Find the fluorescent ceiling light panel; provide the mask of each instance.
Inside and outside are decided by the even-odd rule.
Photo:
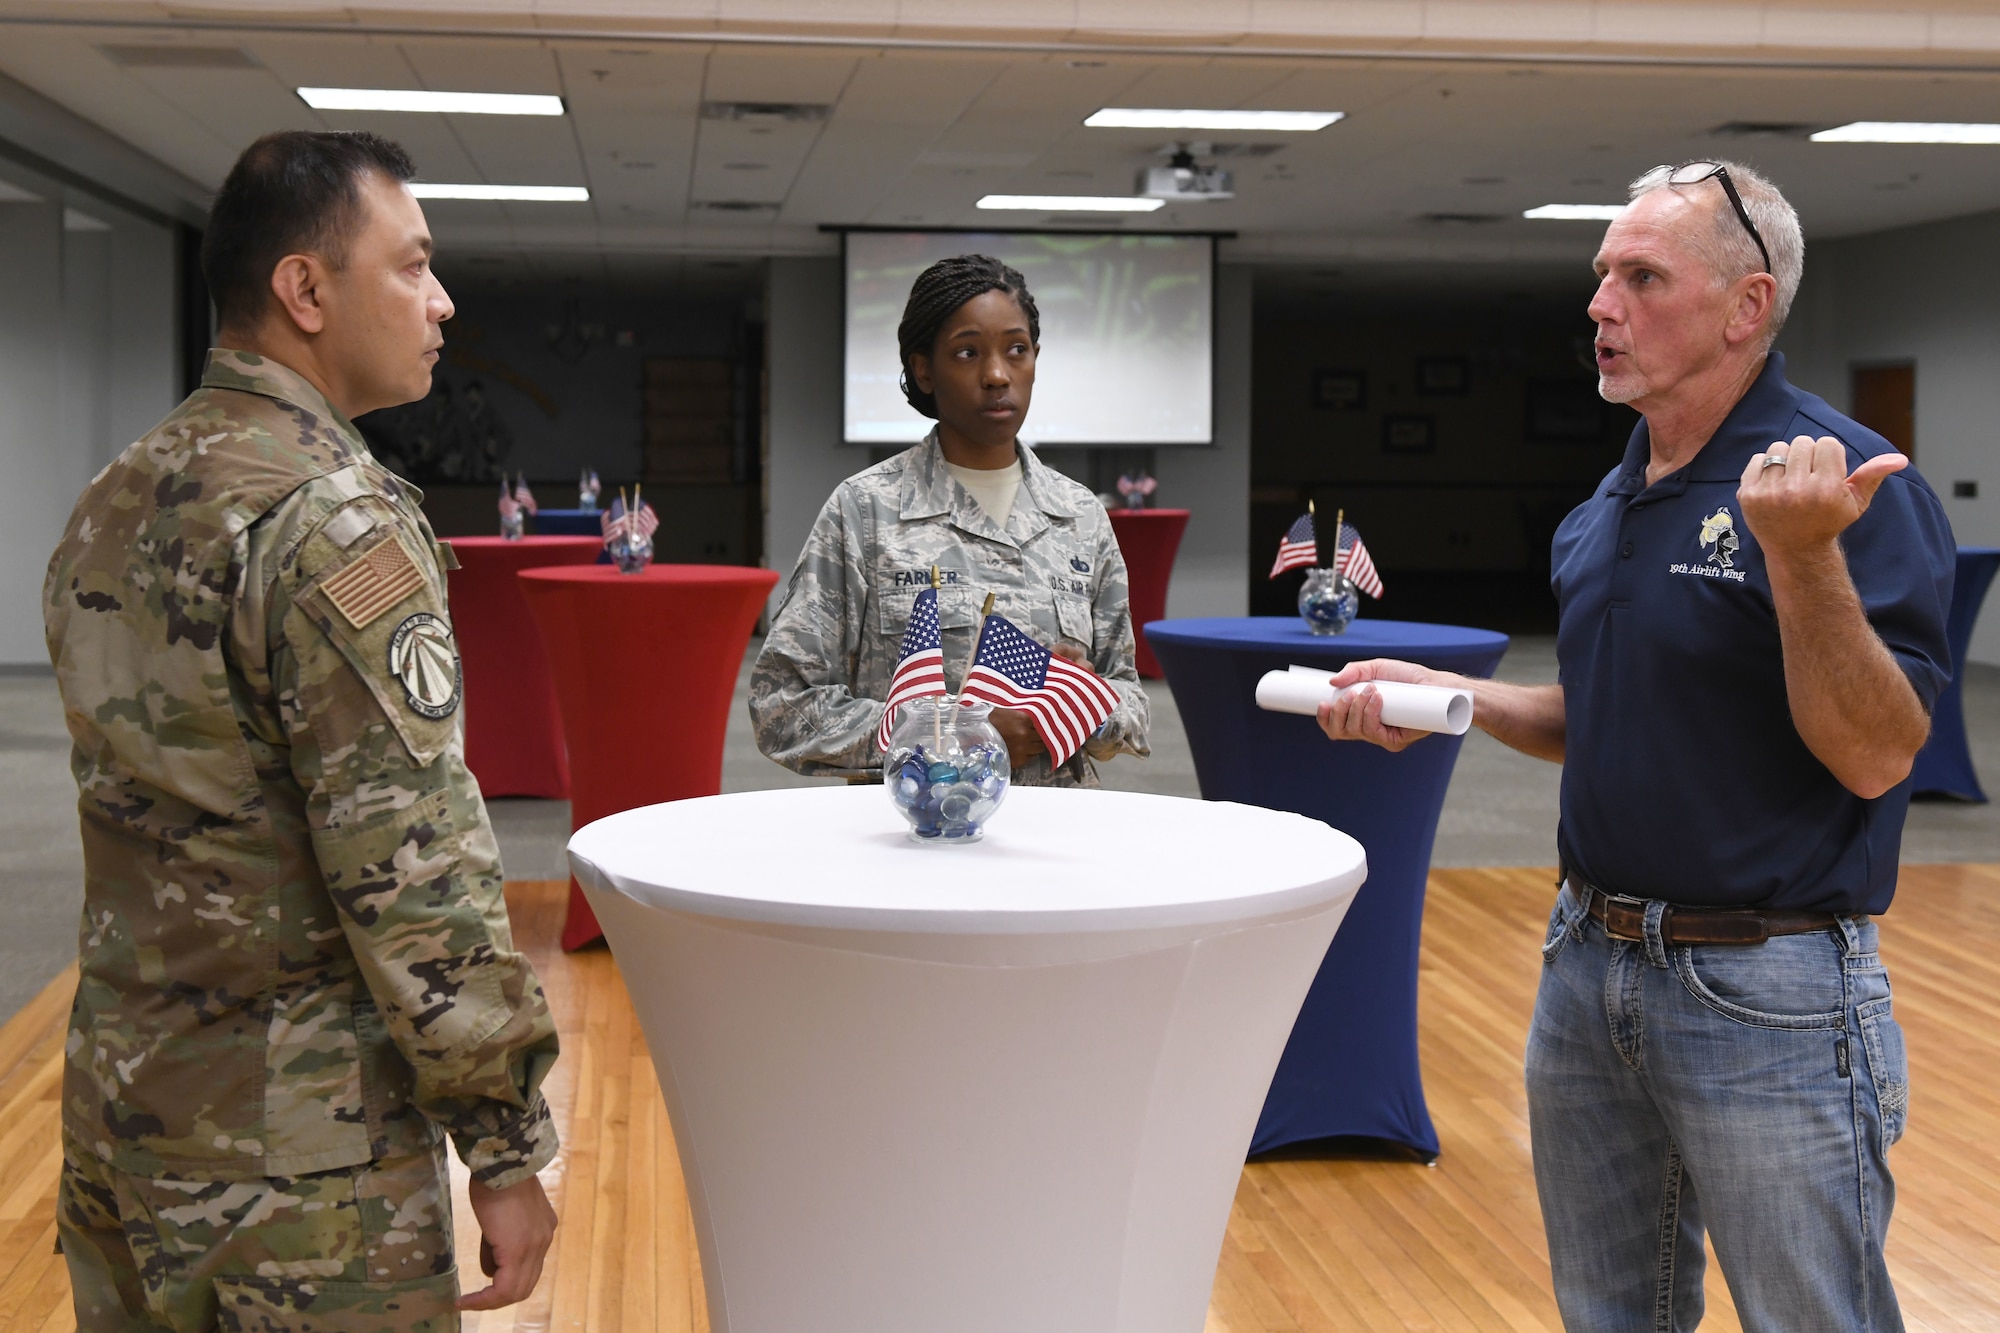
[[[296,92],[312,108],[326,110],[416,112],[426,113],[560,116],[565,112],[562,98],[554,95],[451,92],[416,90],[299,87]]]
[[[991,194],[983,197],[976,203],[979,209],[1058,212],[1151,212],[1165,205],[1164,199],[1122,196],[1012,195]]]
[[[418,199],[448,199],[498,201],[564,202],[587,202],[590,198],[589,189],[578,186],[502,185],[430,183],[412,182],[409,188]]]
[[[1546,204],[1525,211],[1522,215],[1526,219],[1547,220],[1581,220],[1606,221],[1614,219],[1621,214],[1626,206],[1621,204]]]
[[[1317,131],[1344,118],[1346,113],[1335,111],[1312,111],[1107,108],[1096,111],[1083,122],[1087,127],[1186,130],[1301,132]]]
[[[1866,121],[1856,122],[1811,134],[1810,141],[1826,143],[1878,143],[1991,145],[2000,144],[2000,124]]]

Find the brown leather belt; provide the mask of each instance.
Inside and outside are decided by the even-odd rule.
[[[1668,905],[1661,917],[1661,938],[1667,946],[1694,944],[1750,945],[1763,943],[1772,936],[1799,934],[1835,928],[1840,918],[1831,912],[1783,909],[1727,908],[1700,908]],[[1572,876],[1569,885],[1585,895],[1588,914],[1614,939],[1644,940],[1647,905],[1644,901],[1610,896]]]

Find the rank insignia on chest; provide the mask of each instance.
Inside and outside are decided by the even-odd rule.
[[[1077,572],[1087,574],[1090,570],[1090,564],[1078,556],[1071,556],[1069,563],[1071,568]]]
[[[425,578],[400,541],[392,533],[320,584],[329,601],[354,628],[363,629],[404,599],[425,586]]]
[[[404,619],[391,636],[388,649],[388,669],[404,690],[410,709],[431,720],[448,717],[457,709],[462,695],[462,678],[451,627],[437,615],[421,611]]]

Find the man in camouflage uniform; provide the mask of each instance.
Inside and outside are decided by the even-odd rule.
[[[556,1137],[538,1087],[557,1054],[553,1024],[535,976],[512,942],[495,839],[462,754],[459,677],[441,570],[454,564],[418,510],[419,495],[372,459],[349,416],[424,393],[450,303],[428,267],[430,244],[402,150],[372,136],[290,133],[260,139],[237,164],[217,201],[203,255],[228,346],[211,352],[201,388],[91,482],[50,564],[43,608],[72,741],[87,872],[78,987],[66,1049],[59,1227],[81,1329],[439,1329],[531,1290],[554,1224],[535,1172],[555,1154]],[[443,1133],[468,1164],[495,1285],[459,1303]]]
[[[1095,495],[1019,448],[1022,482],[1004,528],[951,476],[934,429],[924,442],[840,483],[814,523],[753,672],[749,704],[758,746],[765,755],[802,774],[879,778],[884,755],[875,740],[914,599],[939,570],[938,607],[947,684],[955,691],[968,667],[985,595],[996,594],[994,610],[1052,649],[1073,651],[1117,691],[1121,703],[1084,748],[1053,772],[1045,752],[1015,770],[1013,781],[1029,785],[1098,786],[1094,763],[1122,753],[1148,755],[1149,708],[1136,671],[1125,565],[1108,517]]]

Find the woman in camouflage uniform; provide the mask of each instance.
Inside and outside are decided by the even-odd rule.
[[[917,278],[899,330],[903,391],[914,408],[938,423],[922,443],[843,482],[828,500],[810,533],[753,674],[749,704],[760,750],[802,774],[878,777],[883,756],[875,740],[914,597],[940,572],[939,609],[947,682],[955,688],[967,668],[985,595],[995,594],[995,610],[1059,654],[1091,668],[1115,688],[1121,703],[1083,749],[1055,769],[1024,712],[996,709],[992,719],[1008,742],[1016,783],[1095,787],[1094,759],[1147,754],[1148,705],[1136,672],[1125,566],[1106,513],[1089,490],[1043,465],[1017,439],[1029,407],[1039,347],[1039,314],[1020,274],[990,257],[973,255],[939,261]]]

